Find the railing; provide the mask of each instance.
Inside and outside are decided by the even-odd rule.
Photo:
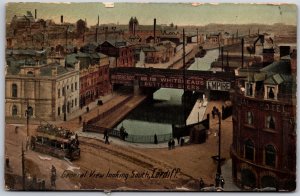
[[[122,139],[121,136],[121,134],[119,130],[102,127],[96,125],[90,124],[85,124],[84,127],[84,131],[93,132],[104,134],[105,131],[107,131],[109,135],[109,136],[118,138]],[[154,145],[154,135],[136,135],[128,134],[128,135],[125,139],[125,141],[135,143],[153,143]],[[157,142],[160,143],[168,141],[173,137],[172,133],[168,133],[170,134],[163,134],[161,135],[157,134]]]
[[[131,96],[128,97],[108,110],[97,116],[93,118],[86,122],[88,123],[85,124],[89,125],[93,124],[97,122],[101,119],[111,114],[112,113],[118,108],[123,105],[127,102],[133,97]]]
[[[129,134],[127,138],[125,138],[125,141],[135,143],[150,143],[154,144],[154,135],[133,135]],[[170,134],[157,135],[157,142],[160,143],[168,141],[172,138],[173,138],[172,133],[168,133]]]

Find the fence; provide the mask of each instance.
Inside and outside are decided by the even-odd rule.
[[[102,127],[96,125],[90,124],[84,124],[83,130],[86,131],[90,132],[94,132],[104,134],[105,130],[108,131],[109,136],[119,138],[121,139],[121,134],[119,130]],[[154,135],[136,135],[128,134],[128,135],[125,139],[125,141],[135,143],[154,143]],[[169,134],[163,134],[161,135],[157,134],[157,139],[158,143],[169,141],[169,139],[173,137],[173,134],[171,133]]]

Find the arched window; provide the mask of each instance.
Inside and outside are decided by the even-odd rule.
[[[18,92],[17,88],[17,84],[12,84],[12,97],[17,97],[17,90]]]
[[[27,74],[29,76],[33,76],[33,72],[32,71],[28,71]]]
[[[275,118],[271,115],[267,117],[266,122],[266,128],[273,129],[275,129]]]
[[[249,160],[252,160],[253,162],[254,158],[255,148],[253,143],[250,139],[246,141],[245,144],[245,158]]]
[[[253,125],[253,113],[249,111],[246,113],[246,120],[247,124],[252,125]]]
[[[275,146],[269,145],[268,144],[265,148],[265,164],[269,166],[275,167],[276,159],[276,151],[274,147]]]
[[[28,106],[27,111],[29,116],[33,116],[33,108],[30,106]]]
[[[17,106],[15,105],[13,105],[12,110],[12,116],[16,116],[18,112],[17,110]]]

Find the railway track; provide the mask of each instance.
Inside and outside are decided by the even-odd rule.
[[[99,143],[99,140],[93,139],[88,139],[80,138],[80,141],[81,145],[93,148],[94,149],[98,149],[118,158],[124,160],[133,164],[137,166],[142,167],[146,169],[160,168],[165,170],[166,169],[171,169],[175,168],[173,167],[167,163],[160,161],[140,153],[133,150],[129,148],[123,149],[112,149],[103,145],[99,144],[96,144],[93,142],[97,142]],[[181,171],[180,170],[179,174],[185,177],[189,180],[198,180],[193,177]],[[122,152],[122,150],[126,151],[127,152]],[[122,165],[125,167],[127,166]]]

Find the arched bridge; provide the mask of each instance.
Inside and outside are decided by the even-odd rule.
[[[110,68],[110,79],[112,84],[122,84],[128,86],[138,85],[141,87],[164,88],[169,88],[184,89],[184,77],[185,79],[186,90],[193,91],[198,91],[202,92],[207,89],[210,90],[225,91],[229,91],[233,87],[235,80],[235,76],[233,72],[220,72],[204,71],[169,69],[140,68],[134,68],[121,67],[117,68]]]

